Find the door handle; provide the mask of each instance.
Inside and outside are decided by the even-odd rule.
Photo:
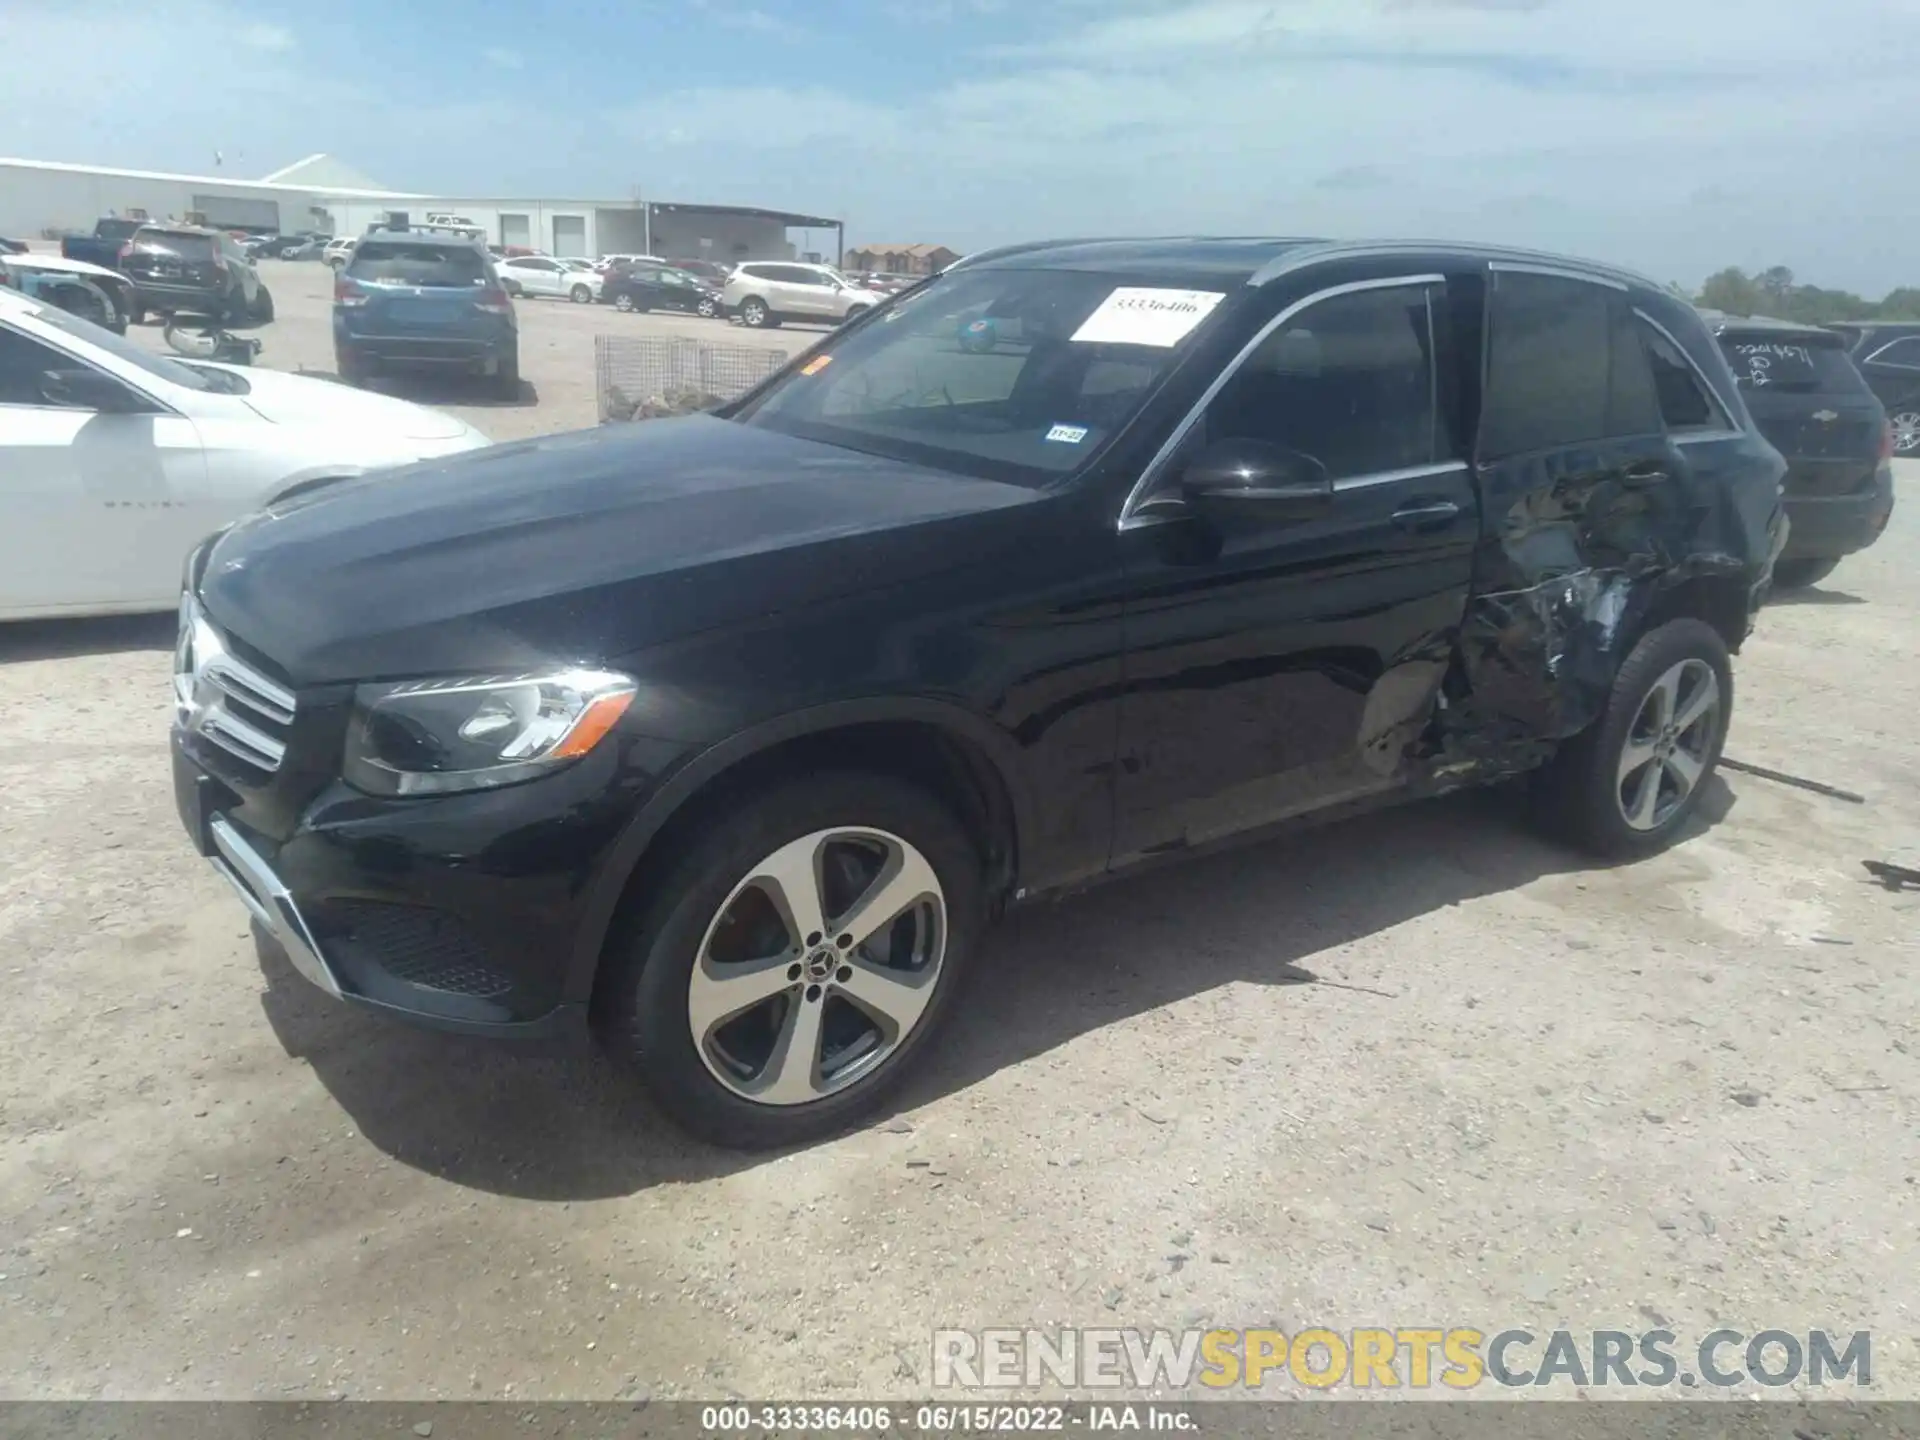
[[[1668,481],[1672,477],[1666,469],[1655,463],[1649,463],[1628,468],[1624,478],[1626,483],[1631,486],[1653,485]]]
[[[1446,523],[1458,517],[1461,507],[1454,502],[1442,500],[1413,502],[1394,511],[1391,518],[1395,524],[1408,529],[1428,528]]]

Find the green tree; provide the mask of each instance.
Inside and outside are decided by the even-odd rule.
[[[1729,267],[1709,277],[1704,283],[1697,302],[1703,307],[1741,316],[1753,315],[1761,309],[1762,293],[1754,280],[1738,267]]]
[[[1875,318],[1904,319],[1920,318],[1920,287],[1902,286],[1891,291],[1877,304]]]

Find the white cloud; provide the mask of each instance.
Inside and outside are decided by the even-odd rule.
[[[240,32],[241,43],[249,48],[265,52],[284,52],[294,48],[295,36],[291,30],[283,26],[268,24],[254,24],[246,27]]]

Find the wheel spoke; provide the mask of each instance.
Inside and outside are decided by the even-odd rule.
[[[782,1028],[754,1090],[756,1098],[779,1104],[803,1103],[823,1093],[819,1075],[823,1003],[796,998],[789,1006]]]
[[[1652,739],[1629,739],[1623,749],[1618,774],[1619,781],[1624,785],[1630,775],[1646,766],[1656,757],[1658,743]]]
[[[1698,783],[1704,768],[1704,762],[1682,749],[1676,748],[1667,757],[1664,763],[1666,771],[1673,777],[1680,801],[1684,800]]]
[[[849,979],[839,983],[838,990],[866,1010],[890,1023],[896,1035],[906,1035],[917,1022],[932,998],[937,970],[931,966],[921,972],[906,972],[873,965],[856,954],[845,958],[853,973]]]
[[[1640,829],[1650,829],[1654,823],[1663,766],[1650,764],[1642,770],[1635,794],[1627,809],[1627,816],[1630,822]]]
[[[918,901],[940,894],[939,882],[930,865],[915,851],[895,851],[877,882],[836,925],[835,934],[851,935],[852,946],[862,945]]]
[[[1717,678],[1709,668],[1674,720],[1675,731],[1683,735],[1717,708],[1719,698]]]
[[[789,988],[788,970],[792,962],[790,956],[783,955],[771,960],[720,965],[703,956],[695,967],[689,989],[689,1024],[697,1041],[704,1041],[715,1027]]]
[[[766,858],[749,879],[766,891],[782,914],[795,948],[804,948],[825,930],[818,863],[823,836],[815,834],[790,843]]]
[[[1671,722],[1677,704],[1681,667],[1676,667],[1663,674],[1648,695],[1643,713],[1650,711],[1651,729],[1658,731]]]

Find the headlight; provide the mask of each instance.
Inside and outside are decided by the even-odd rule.
[[[631,677],[611,672],[571,669],[535,674],[446,678],[359,687],[343,760],[347,783],[372,794],[410,796],[485,789],[533,778],[588,754],[608,733],[630,705],[636,689]]]

